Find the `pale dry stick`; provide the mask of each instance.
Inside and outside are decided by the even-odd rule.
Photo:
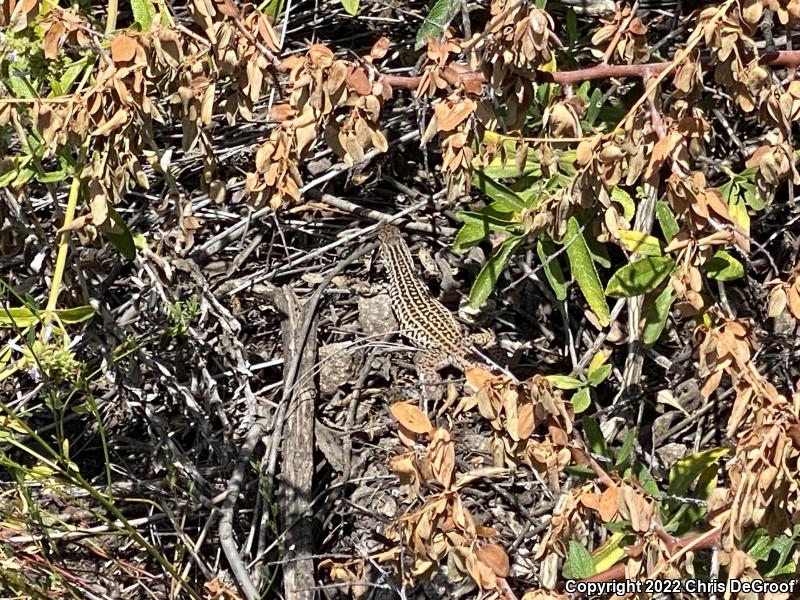
[[[311,499],[314,469],[314,412],[318,391],[314,377],[303,377],[313,366],[317,352],[318,338],[316,334],[319,313],[315,310],[307,312],[306,307],[301,307],[295,291],[288,286],[282,286],[282,297],[277,306],[285,316],[281,321],[281,338],[283,342],[284,356],[297,364],[298,381],[287,401],[281,403],[279,409],[285,407],[285,426],[276,428],[272,433],[281,432],[282,441],[281,484],[277,489],[277,494],[280,517],[284,530],[286,551],[283,558],[283,581],[284,597],[288,600],[312,600],[314,583],[313,546],[313,535],[310,520]],[[297,332],[308,323],[315,334],[300,338]],[[263,511],[261,517],[266,517],[269,511]],[[273,434],[273,443],[278,442]],[[299,361],[294,360],[299,355]]]
[[[599,348],[605,341],[609,334],[609,331],[601,331],[591,343],[579,361],[576,368],[571,374],[573,376],[581,372],[589,363]],[[610,322],[614,323],[619,316],[626,303],[626,299],[622,298],[617,300],[610,314]]]
[[[87,528],[76,528],[65,531],[57,531],[44,534],[36,534],[18,535],[5,538],[4,541],[14,544],[30,544],[45,540],[59,540],[72,541],[94,536],[100,534],[111,532],[115,530],[123,529],[127,526],[132,527],[137,527],[141,525],[148,525],[154,522],[162,520],[169,516],[165,513],[156,513],[147,517],[143,517],[129,520],[126,524],[117,521],[113,523]]]
[[[376,348],[383,351],[394,352],[407,352],[418,350],[416,347],[399,343],[382,341],[383,335],[397,336],[403,334],[403,330],[398,329],[379,334],[360,338],[345,348],[328,356],[325,360],[319,361],[315,364],[314,369],[309,371],[302,377],[298,378],[296,385],[302,383],[308,378],[317,376],[320,372],[323,365],[330,361],[334,360],[343,354],[351,353],[359,350]],[[280,381],[268,385],[256,391],[256,395],[263,395],[284,384]],[[257,295],[267,295],[263,289],[267,287],[258,285],[253,288],[253,293]],[[274,402],[265,401],[275,408],[278,404]],[[376,344],[372,338],[377,338],[379,343]],[[281,359],[278,364],[285,362]]]
[[[174,533],[190,556],[197,565],[201,572],[203,577],[208,581],[213,578],[214,574],[212,570],[203,560],[199,553],[199,549],[202,542],[195,543],[185,532],[185,514],[180,527],[168,507],[165,507],[165,511],[171,523]],[[201,539],[205,537],[205,533],[215,520],[217,513],[215,509],[205,522]],[[187,561],[182,573],[183,578],[187,579],[192,568],[192,561]],[[173,586],[172,597],[177,598],[180,592],[180,588]],[[180,548],[176,548],[177,553]]]
[[[376,221],[385,221],[396,220],[396,216],[381,212],[376,210],[363,207],[357,204],[330,194],[320,192],[317,190],[311,190],[308,195],[314,198],[329,205],[360,217],[364,217]],[[424,233],[433,234],[433,233],[445,236],[451,236],[456,234],[459,229],[448,227],[436,227],[429,223],[421,223],[412,221],[404,224],[403,229],[411,231],[416,231]]]
[[[640,294],[627,299],[628,309],[628,353],[623,373],[623,382],[611,405],[614,405],[640,381],[643,369],[644,347],[640,322],[641,315],[644,302],[644,295]],[[658,194],[658,187],[645,182],[645,199],[639,206],[634,223],[634,229],[648,235],[651,232],[655,214],[655,207]],[[630,264],[636,261],[642,256],[634,252],[629,257]],[[640,409],[640,419],[642,414]]]
[[[284,376],[284,389],[281,404],[275,417],[269,456],[267,463],[267,474],[274,478],[277,465],[278,443],[285,418],[286,405],[294,391],[294,386],[303,348],[311,328],[312,321],[310,317],[314,315],[321,300],[323,293],[334,277],[340,273],[356,260],[374,250],[377,245],[376,243],[363,245],[337,264],[325,277],[314,293],[304,305],[305,318],[302,328],[297,335],[300,342]]]
[[[642,374],[644,355],[644,346],[641,338],[642,332],[639,324],[644,301],[644,295],[640,294],[628,299],[628,353],[623,373],[623,380],[619,391],[612,402],[612,407],[619,401],[623,394],[628,393],[633,386],[638,384]],[[634,229],[645,234],[650,234],[654,222],[656,202],[659,194],[658,187],[648,182],[644,182],[645,197],[637,211],[634,223]],[[661,140],[666,134],[664,126],[657,108],[652,100],[648,98],[647,102],[652,126]],[[681,175],[683,170],[674,160],[669,162],[674,173]],[[634,252],[628,257],[631,263],[640,259],[640,254]],[[640,406],[638,421],[643,417],[643,402]]]
[[[236,582],[239,588],[248,600],[259,600],[261,596],[258,589],[251,580],[235,542],[233,535],[233,517],[239,495],[251,457],[266,428],[266,419],[258,419],[251,426],[246,436],[239,455],[239,459],[232,475],[228,482],[223,505],[220,510],[219,537],[220,543]]]
[[[367,237],[377,229],[378,225],[374,224],[337,239],[332,242],[313,251],[309,252],[305,252],[301,251],[296,254],[297,258],[291,257],[289,263],[284,267],[279,267],[269,273],[248,279],[231,290],[226,292],[228,295],[232,295],[250,287],[254,284],[262,282],[270,277],[280,275],[291,268],[295,268],[299,265],[308,262],[329,251],[342,245],[347,244],[357,239]],[[393,218],[398,219],[419,209],[425,206],[427,201],[418,202],[403,210],[395,214]]]
[[[273,428],[268,451],[264,458],[265,474],[271,481],[275,480],[277,468],[277,458],[289,406],[299,397],[304,406],[298,409],[313,416],[313,395],[307,394],[308,383],[298,390],[297,385],[304,385],[296,380],[303,364],[312,358],[307,351],[309,333],[316,320],[318,306],[324,291],[335,276],[356,260],[374,249],[375,244],[368,244],[360,247],[339,263],[327,274],[314,293],[304,305],[302,310],[293,308],[285,293],[281,297],[275,288],[268,296],[272,302],[291,322],[285,326],[291,328],[293,339],[291,360],[285,373],[282,398],[273,420]],[[307,559],[301,561],[285,572],[286,578],[284,591],[292,597],[304,597],[313,582],[313,569]],[[300,517],[308,508],[301,495],[293,496],[291,492],[284,505],[285,526],[289,527],[300,521]],[[302,540],[310,540],[310,533],[306,531],[307,527],[300,527],[300,531],[293,531],[293,538],[297,539],[298,549],[301,555],[306,554],[308,550]],[[309,475],[313,470],[313,465],[295,465],[293,469]],[[305,427],[309,434],[305,442],[313,444],[313,424]],[[304,426],[296,422],[295,429]]]
[[[352,462],[352,437],[350,433],[352,430],[363,387],[372,369],[372,362],[379,352],[379,347],[374,347],[366,357],[358,376],[351,398],[346,417],[344,442],[343,455],[344,462],[342,474],[342,483],[346,484],[351,476]],[[391,335],[385,334],[381,337],[381,341],[388,342]]]
[[[292,6],[291,0],[287,0],[280,24],[276,24],[275,29],[279,29],[279,41],[278,46],[281,51],[283,50],[291,12]],[[274,103],[276,92],[274,87],[270,90],[270,94],[267,107],[267,114],[271,114]]]

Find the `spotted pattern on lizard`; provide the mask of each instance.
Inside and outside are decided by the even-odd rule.
[[[462,370],[481,363],[472,359],[472,345],[489,346],[494,342],[494,336],[488,333],[466,334],[465,330],[448,309],[432,296],[416,274],[411,253],[400,232],[396,227],[383,223],[379,228],[380,255],[388,275],[391,306],[405,336],[421,349],[415,361],[424,395],[429,398],[437,396],[436,386],[442,381],[438,371],[448,366],[454,366]]]

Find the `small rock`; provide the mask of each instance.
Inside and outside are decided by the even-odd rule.
[[[792,334],[796,327],[796,322],[788,310],[785,310],[773,319],[773,333],[779,335],[788,335]]]
[[[688,450],[685,444],[675,443],[668,443],[655,450],[665,471],[669,470],[676,462],[684,458],[687,454]]]
[[[391,308],[390,300],[388,294],[380,294],[370,297],[359,297],[358,304],[358,319],[361,329],[365,336],[381,336],[398,330],[398,325]]]
[[[319,350],[320,373],[319,378],[320,393],[331,396],[342,384],[351,382],[356,377],[358,368],[363,359],[363,350],[354,350],[355,342],[340,342],[324,345]]]

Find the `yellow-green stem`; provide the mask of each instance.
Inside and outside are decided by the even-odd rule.
[[[56,309],[58,297],[69,251],[69,242],[72,231],[66,228],[73,223],[80,190],[80,176],[86,155],[86,145],[81,150],[80,155],[73,178],[64,217],[62,231],[59,235],[58,251],[53,278],[43,320],[45,325],[49,324],[53,317]]]
[[[116,30],[116,25],[118,10],[118,0],[108,0],[108,7],[107,14],[108,16],[104,34],[109,35]]]

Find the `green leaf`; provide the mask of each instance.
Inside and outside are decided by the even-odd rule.
[[[646,256],[661,256],[662,252],[659,240],[654,236],[634,230],[619,230],[618,237],[622,246],[629,252],[635,253]]]
[[[676,219],[669,206],[665,201],[658,201],[656,204],[656,216],[664,236],[665,240],[669,243],[679,231],[679,226]]]
[[[596,420],[588,416],[584,416],[582,419],[583,432],[591,452],[604,457],[609,457],[608,448],[604,437]]]
[[[589,99],[585,120],[589,126],[593,126],[599,114],[602,104],[603,93],[599,88],[595,88],[592,93]]]
[[[647,313],[645,319],[645,324],[643,332],[643,342],[647,345],[652,345],[658,340],[666,324],[670,310],[676,298],[672,285],[667,284],[656,298],[653,305]]]
[[[418,31],[416,36],[415,51],[423,48],[427,43],[428,38],[432,37],[438,40],[444,30],[459,11],[460,7],[460,0],[436,0]]]
[[[744,269],[741,263],[727,252],[723,250],[719,250],[705,263],[704,268],[709,277],[722,281],[729,281],[744,277]]]
[[[340,0],[342,5],[345,10],[349,15],[354,16],[357,14],[359,6],[359,0]]]
[[[635,214],[635,205],[633,199],[627,191],[615,186],[612,190],[611,195],[611,200],[620,204],[623,208],[623,217],[629,222],[632,220]]]
[[[541,177],[541,171],[540,166],[535,160],[533,153],[529,153],[527,160],[522,167],[522,172],[517,168],[514,156],[516,149],[513,145],[508,151],[507,156],[496,155],[489,164],[480,168],[480,172],[496,180],[498,179],[524,177],[529,175]],[[479,172],[478,167],[475,167],[474,173]]]
[[[27,167],[22,167],[18,172],[16,177],[11,184],[11,187],[16,188],[20,188],[32,179],[33,179],[36,174],[35,168]]]
[[[629,546],[630,542],[628,532],[617,531],[613,533],[602,546],[593,552],[593,560],[596,572],[602,572],[610,568],[626,557],[625,547]]]
[[[71,87],[80,74],[86,67],[87,63],[87,59],[82,59],[75,62],[68,66],[65,70],[57,84],[59,88],[57,95],[64,95],[70,92]]]
[[[20,328],[24,328],[34,324],[40,322],[44,311],[39,309],[35,311],[28,307],[0,307],[0,327],[7,327],[11,326]],[[66,324],[76,324],[87,320],[94,315],[94,311],[91,306],[86,305],[78,307],[65,309],[57,309],[53,312],[62,323]]]
[[[755,185],[747,183],[741,186],[745,191],[743,195],[744,203],[748,205],[752,210],[759,211],[764,209],[766,205],[763,197]]]
[[[9,89],[13,92],[15,97],[24,98],[35,98],[37,95],[36,91],[28,81],[27,79],[14,75],[10,75],[5,81],[7,84]]]
[[[722,448],[718,448],[697,452],[684,459],[677,461],[670,470],[669,475],[669,484],[668,493],[672,495],[679,496],[685,495],[692,483],[707,469],[716,463],[718,459],[728,454],[728,449]]]
[[[136,252],[133,237],[129,228],[117,211],[111,205],[107,205],[108,215],[113,223],[113,227],[109,229],[101,228],[100,229],[113,245],[123,256],[129,260],[134,260]]]
[[[674,261],[669,257],[647,257],[622,267],[613,275],[606,288],[606,295],[613,297],[631,297],[649,292],[656,288],[672,271],[674,267]]]
[[[587,410],[591,404],[591,395],[588,387],[584,387],[574,394],[571,400],[575,414],[579,414]]]
[[[760,529],[756,531],[757,535],[756,543],[748,550],[748,554],[756,561],[762,561],[767,559],[772,549],[772,546],[774,542],[774,538],[768,535],[766,529]]]
[[[589,374],[588,378],[588,382],[591,387],[595,387],[604,381],[610,374],[612,370],[612,365],[606,364],[601,366],[593,372]]]
[[[273,17],[275,23],[279,22],[284,6],[284,0],[270,0],[264,9],[265,14],[269,15]]]
[[[40,183],[54,183],[62,181],[67,177],[67,172],[63,169],[56,171],[46,172],[38,176],[37,179]]]
[[[601,350],[595,353],[590,362],[587,368],[587,373],[590,378],[598,369],[600,369],[604,365],[610,356],[610,353],[605,353],[607,352]]]
[[[550,239],[542,238],[537,239],[537,253],[542,263],[545,275],[558,301],[564,301],[567,297],[567,282],[558,259],[555,255],[556,250],[554,245]]]
[[[594,236],[584,237],[585,240],[593,261],[598,265],[604,268],[611,268],[611,259],[606,244],[599,242]],[[584,222],[578,222],[582,225]]]
[[[487,236],[489,232],[488,228],[485,223],[477,219],[464,218],[461,212],[457,215],[464,223],[458,232],[452,245],[453,250],[458,253],[462,253],[473,247]]]
[[[590,577],[595,574],[595,569],[594,562],[589,552],[582,546],[574,541],[570,540],[568,555],[564,565],[563,576],[570,579],[582,579]]]
[[[556,387],[562,390],[571,390],[583,387],[586,384],[575,378],[564,375],[549,375],[545,378]]]
[[[762,528],[757,530],[747,538],[748,554],[759,563],[758,570],[767,579],[785,575],[790,575],[797,572],[796,566],[791,556],[795,549],[800,531],[800,526],[795,525],[790,536],[785,533],[772,537],[767,530]]]
[[[149,0],[131,0],[131,6],[134,19],[134,22],[138,24],[143,32],[148,32],[152,25],[156,13],[155,8]]]
[[[703,472],[697,481],[695,492],[696,497],[704,500],[709,498],[716,487],[718,482],[718,471],[716,466],[711,466]]]
[[[491,231],[507,233],[511,233],[519,227],[520,223],[509,219],[509,214],[499,212],[490,207],[485,207],[480,212],[460,211],[456,216],[465,224],[459,231],[453,244],[454,251],[461,253],[474,246],[488,236]]]
[[[505,212],[517,212],[525,209],[525,202],[514,192],[504,185],[494,180],[487,175],[480,171],[475,171],[473,175],[473,185],[493,200],[493,208],[498,211]]]
[[[615,463],[615,468],[619,469],[627,462],[631,455],[634,448],[637,433],[635,428],[630,428],[627,433],[622,446],[617,456]]]
[[[568,6],[566,16],[566,28],[568,44],[571,49],[574,46],[578,39],[577,26],[577,19],[575,10]]]
[[[522,241],[523,237],[513,237],[506,240],[482,267],[471,289],[469,298],[470,304],[473,308],[479,308],[486,300],[494,288],[502,272],[509,257],[513,251]]]
[[[54,312],[58,319],[65,324],[76,324],[87,320],[94,316],[94,309],[88,305],[87,305],[77,307],[64,309],[56,309]]]
[[[655,479],[645,465],[639,465],[639,470],[637,476],[639,483],[645,491],[653,497],[657,497],[661,495],[661,492]]]
[[[729,205],[729,212],[732,219],[745,231],[750,231],[750,217],[744,202],[734,202]]]
[[[581,291],[602,327],[608,326],[610,322],[610,313],[599,277],[584,237],[576,218],[570,217],[563,243],[567,244],[566,251],[570,264],[571,272]]]

